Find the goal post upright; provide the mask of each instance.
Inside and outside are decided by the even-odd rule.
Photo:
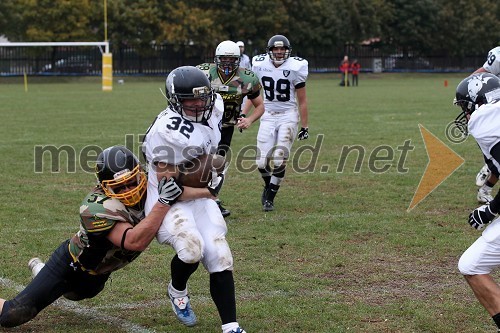
[[[52,46],[97,46],[100,48],[102,56],[102,91],[112,91],[112,53],[109,52],[109,44],[108,40],[103,42],[0,42],[0,47],[13,47]],[[102,47],[105,47],[103,52]]]

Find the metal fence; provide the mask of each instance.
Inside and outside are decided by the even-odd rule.
[[[39,75],[101,75],[102,67],[102,56],[100,48],[87,46],[75,47],[61,47],[0,47],[0,76]],[[128,47],[116,48],[113,52],[113,75],[164,75],[180,65],[195,65],[205,62],[213,62],[214,50],[200,51],[196,46],[188,45],[156,45],[140,53],[136,50]],[[483,65],[485,58],[485,54],[472,55],[460,58],[456,58],[436,55],[415,55],[410,52],[405,53],[401,52],[383,53],[379,51],[366,48],[360,48],[348,54],[351,60],[356,58],[361,65],[361,71],[366,72],[472,72]],[[308,60],[310,72],[339,72],[338,66],[344,54],[326,56],[298,54]],[[249,54],[256,53],[250,50]]]

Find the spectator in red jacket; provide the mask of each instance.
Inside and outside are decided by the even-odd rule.
[[[358,86],[358,76],[360,69],[361,65],[358,63],[357,59],[354,59],[350,66],[350,70],[352,75],[352,78],[353,86]]]
[[[345,55],[339,66],[339,71],[340,69],[342,79],[339,85],[342,86],[349,86],[348,71],[349,73],[350,67],[349,61],[347,55]]]

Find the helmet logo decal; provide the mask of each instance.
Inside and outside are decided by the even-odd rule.
[[[479,75],[477,76],[473,76],[470,80],[466,81],[468,82],[468,96],[469,96],[471,100],[475,102],[478,96],[478,94],[481,90],[483,86],[483,84],[485,84],[492,78],[490,77],[484,77],[483,79],[483,75]]]
[[[209,93],[209,88],[205,86],[201,86],[203,87],[194,87],[192,90],[193,94],[195,98],[199,98]]]
[[[124,177],[124,175],[125,175],[131,172],[130,171],[127,167],[126,169],[124,169],[114,174],[113,177],[114,179],[118,179]]]

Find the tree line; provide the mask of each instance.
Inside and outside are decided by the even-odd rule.
[[[328,56],[343,54],[347,46],[356,47],[364,43],[387,52],[402,50],[406,53],[459,57],[474,54],[482,54],[500,43],[500,2],[495,0],[313,0],[298,2],[294,0],[174,0],[170,1],[158,0],[1,0],[0,5],[0,33],[13,42],[82,41],[104,41],[106,33],[112,49],[125,46],[134,48],[146,56],[151,49],[152,45],[166,43],[180,48],[184,45],[197,45],[200,52],[212,51],[221,40],[244,40],[248,50],[263,52],[270,37],[275,34],[283,34],[289,37],[295,54]]]

